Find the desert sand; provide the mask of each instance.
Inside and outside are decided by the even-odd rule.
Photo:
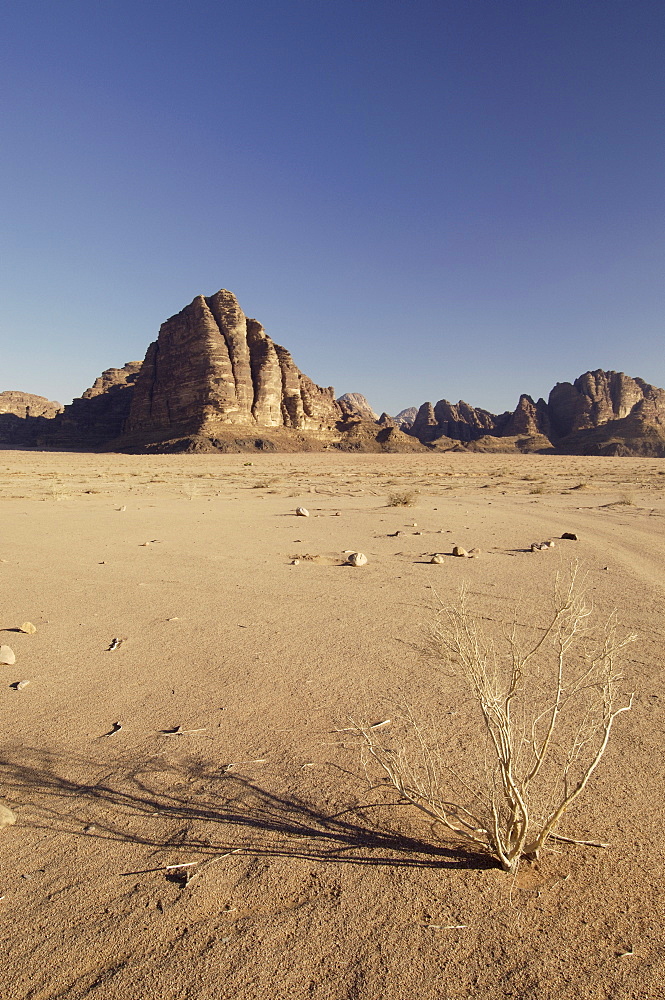
[[[0,456],[0,642],[13,648],[17,663],[0,667],[2,767],[0,803],[14,811],[17,823],[0,830],[3,995],[10,1000],[212,998],[345,1000],[479,998],[627,1000],[665,995],[663,790],[665,470],[662,460],[468,455],[334,455],[126,456],[5,451]],[[578,559],[598,614],[616,610],[622,627],[639,635],[624,657],[625,690],[634,692],[634,710],[619,717],[602,764],[560,828],[572,838],[607,841],[607,849],[557,843],[514,875],[502,872],[490,856],[438,835],[412,807],[397,806],[391,790],[371,788],[349,720],[386,721],[399,703],[435,715],[445,697],[446,673],[422,653],[423,629],[441,601],[454,602],[463,583],[492,621],[550,601],[555,574]],[[472,708],[465,702],[441,724],[473,734]],[[450,553],[454,544],[482,549],[480,558],[428,562],[432,552]],[[547,552],[529,552],[531,542],[576,532]],[[366,553],[366,567],[341,565],[347,549]],[[413,507],[388,506],[391,495],[415,492]],[[27,620],[37,626],[34,635],[16,631]]]

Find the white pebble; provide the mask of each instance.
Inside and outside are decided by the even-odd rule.
[[[368,562],[367,556],[361,552],[351,552],[348,556],[346,560],[346,564],[353,566],[362,566],[367,564]]]
[[[10,809],[4,805],[0,805],[0,829],[7,826],[15,824],[17,818],[15,813]]]

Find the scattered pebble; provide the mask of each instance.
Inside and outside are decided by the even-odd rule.
[[[124,505],[119,508],[117,508],[118,513],[119,512],[123,512],[127,510],[126,505]]]
[[[368,562],[367,556],[361,552],[352,552],[347,556],[346,563],[347,565],[356,566],[362,566],[367,564]]]
[[[94,824],[89,824],[84,828],[83,832],[87,834],[90,834],[96,831],[96,825]]]
[[[468,556],[471,558],[477,557],[481,554],[481,550],[477,547],[475,547],[468,551]]]
[[[0,664],[7,665],[13,665],[16,661],[16,657],[14,651],[7,645],[0,645]]]
[[[20,631],[26,634],[32,634],[36,633],[37,629],[36,629],[35,625],[30,622],[24,622],[20,627]]]
[[[302,507],[297,507],[295,511],[296,516],[309,517],[309,512],[306,508]]]
[[[6,826],[12,825],[16,823],[17,817],[15,813],[12,810],[5,806],[0,804],[0,830]]]
[[[14,682],[11,686],[14,690],[21,691],[30,684],[30,679],[26,679],[20,681]]]
[[[107,649],[107,651],[113,651],[117,649],[121,645],[124,640],[121,638],[114,638]]]
[[[300,564],[300,560],[298,559],[294,559],[291,561],[291,565],[296,566]]]
[[[441,553],[436,553],[431,556],[430,563],[435,564],[440,564],[444,563],[445,559],[444,555]]]
[[[462,546],[455,545],[452,552],[453,556],[460,557],[468,557],[469,553]]]
[[[531,552],[542,551],[552,548],[556,545],[553,540],[548,540],[538,543],[532,543],[530,547]]]
[[[578,537],[577,534],[570,532],[565,532],[561,535],[561,539],[578,541]]]

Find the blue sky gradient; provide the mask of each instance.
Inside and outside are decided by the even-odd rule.
[[[83,391],[104,368],[141,358],[163,321],[199,294],[229,288],[310,377],[339,391],[362,391],[378,411],[459,397],[497,412],[514,407],[522,390],[536,397],[591,368],[616,369],[665,387],[663,324],[665,128],[665,4],[651,0],[246,0],[133,0],[8,1],[0,15],[0,178],[3,206],[0,224],[0,389],[24,389],[66,402]]]

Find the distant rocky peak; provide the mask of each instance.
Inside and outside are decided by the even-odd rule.
[[[371,407],[365,396],[358,393],[345,393],[336,400],[349,416],[358,415],[360,418],[376,422],[380,419]]]
[[[403,409],[393,417],[395,424],[400,428],[404,430],[410,428],[413,424],[416,418],[418,411],[417,407],[410,407]]]

